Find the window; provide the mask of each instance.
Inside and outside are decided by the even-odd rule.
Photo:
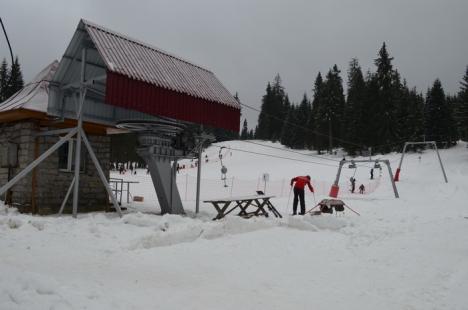
[[[75,152],[74,152],[76,145],[76,140],[72,139],[63,144],[58,150],[59,163],[58,170],[70,172],[74,171],[75,159]],[[81,155],[80,172],[85,172],[86,162],[86,153],[85,146],[82,142],[81,149]]]

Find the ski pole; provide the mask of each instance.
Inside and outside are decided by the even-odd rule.
[[[315,192],[311,192],[313,193],[314,203],[314,207],[316,204]]]
[[[291,185],[288,197],[287,208],[286,212],[289,212],[289,206],[292,189],[292,187]]]

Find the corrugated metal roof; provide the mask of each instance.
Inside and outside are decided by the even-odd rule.
[[[35,77],[31,82],[27,83],[24,87],[9,98],[0,104],[0,112],[8,111],[22,108],[24,109],[42,112],[47,112],[48,100],[48,90],[49,82],[52,78],[58,68],[59,62],[55,60],[40,72]]]
[[[240,105],[237,101],[221,83],[212,72],[159,49],[85,20],[81,20],[85,28],[105,63],[109,71],[127,76],[132,79],[149,83],[170,90],[187,94],[198,98],[223,104],[240,109]]]

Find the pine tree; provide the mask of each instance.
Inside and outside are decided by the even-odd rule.
[[[344,147],[349,153],[354,155],[359,148],[356,144],[364,144],[363,135],[365,135],[365,128],[363,125],[363,121],[362,117],[364,112],[364,105],[366,93],[366,86],[361,68],[357,59],[353,58],[350,62],[348,72],[348,81],[347,100],[345,110],[345,124],[344,139],[353,143],[345,144]]]
[[[286,94],[282,85],[279,74],[275,77],[273,84],[267,83],[266,94],[263,96],[261,109],[258,120],[258,129],[255,136],[259,139],[271,140],[275,141],[280,139],[284,116],[286,111],[284,107],[285,103]]]
[[[271,108],[273,97],[272,91],[270,82],[268,83],[266,89],[266,94],[263,96],[262,101],[261,110],[258,119],[258,123],[256,131],[256,139],[269,139],[270,135],[271,119],[270,115],[272,108]]]
[[[344,128],[343,127],[343,117],[345,104],[345,100],[342,82],[340,75],[340,71],[336,64],[329,71],[326,78],[323,89],[323,102],[321,105],[322,109],[318,111],[320,122],[319,132],[328,136],[328,148],[331,153],[333,147],[337,145],[337,139],[341,139]],[[324,130],[326,126],[327,130]]]
[[[417,92],[416,88],[411,89],[413,90],[408,90],[407,86],[405,85],[404,103],[406,107],[403,111],[404,115],[400,116],[404,121],[401,128],[404,128],[404,134],[405,140],[418,140],[424,133],[424,99],[423,95]]]
[[[311,106],[306,94],[304,94],[301,102],[295,111],[296,115],[296,119],[295,120],[297,125],[296,129],[296,133],[293,145],[294,148],[303,149],[307,146],[306,145],[307,137],[310,133],[308,129],[309,122],[309,118],[311,114]]]
[[[460,83],[461,85],[457,100],[458,102],[456,112],[457,123],[459,130],[460,135],[463,140],[468,141],[468,67],[467,65],[464,77]]]
[[[379,150],[386,153],[391,150],[391,145],[399,138],[397,118],[398,108],[398,101],[401,94],[401,85],[400,76],[397,71],[393,70],[392,59],[387,51],[385,41],[379,52],[379,57],[374,62],[377,67],[377,72],[373,76],[373,82],[372,89],[375,102],[375,106],[372,112],[374,119],[374,125],[369,129],[374,133],[371,139],[371,145],[382,145]]]
[[[283,122],[283,118],[285,110],[284,107],[284,103],[286,95],[284,88],[282,85],[281,77],[278,73],[275,77],[272,87],[273,98],[271,108],[271,113],[270,111],[271,116],[270,139],[276,141],[280,139]]]
[[[425,122],[426,120],[425,129],[426,139],[437,141],[442,147],[447,141],[450,145],[455,140],[454,123],[451,108],[447,103],[445,94],[441,83],[439,79],[436,79],[431,89],[429,89],[426,99],[425,112]]]
[[[283,123],[281,129],[280,137],[280,141],[283,145],[288,146],[290,146],[291,134],[291,119],[293,118],[292,114],[293,112],[292,107],[289,100],[289,98],[286,94],[283,109]]]
[[[249,139],[249,135],[247,119],[244,119],[243,127],[241,132],[240,137],[241,140],[245,140]]]
[[[296,148],[297,144],[297,140],[298,134],[297,127],[293,125],[298,123],[297,122],[297,111],[296,107],[292,104],[291,104],[288,110],[288,112],[286,116],[286,124],[282,133],[282,139],[281,143],[286,146],[292,148]]]
[[[10,77],[8,68],[8,64],[5,58],[4,57],[0,66],[0,102],[2,102],[7,99],[8,99],[7,93],[8,87],[9,77]]]
[[[326,113],[326,107],[324,103],[325,86],[325,82],[323,80],[322,75],[319,71],[315,79],[314,86],[314,98],[312,102],[312,114],[314,118],[314,147],[320,154],[320,151],[326,149],[328,142],[327,135],[325,134],[328,130],[328,120],[324,118]]]
[[[16,57],[14,62],[11,66],[9,81],[8,88],[7,86],[6,94],[7,98],[8,98],[23,88],[24,84],[23,78],[21,70],[21,67],[19,63],[18,57]]]

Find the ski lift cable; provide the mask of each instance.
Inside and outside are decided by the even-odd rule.
[[[14,63],[14,58],[10,42],[5,28],[2,20],[0,16],[0,23],[3,30],[3,32],[5,36],[9,49],[12,62],[12,66]]]
[[[286,157],[268,154],[258,152],[248,151],[231,147],[231,150],[247,153],[252,154],[264,156],[281,159],[289,160],[298,162],[309,163],[325,166],[327,166],[336,168],[336,166],[334,165],[316,162],[297,159]],[[221,146],[212,145],[215,147],[221,148]]]
[[[264,147],[266,147],[279,150],[281,151],[293,153],[298,154],[303,156],[307,156],[314,157],[339,163],[342,160],[338,160],[329,158],[323,156],[308,154],[304,154],[300,152],[292,150],[286,149],[281,148],[254,142],[252,141],[245,140],[241,140],[241,142],[249,143],[258,145]],[[363,164],[359,164],[358,166],[361,167],[372,168],[368,166]]]

